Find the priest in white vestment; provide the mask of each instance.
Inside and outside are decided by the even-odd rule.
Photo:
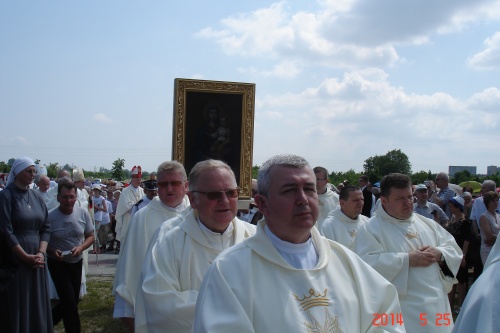
[[[157,172],[157,180],[148,180],[144,186],[151,191],[154,184],[154,192],[159,194],[151,200],[148,205],[133,215],[124,245],[122,246],[116,269],[113,292],[116,298],[113,316],[115,318],[123,318],[124,323],[133,331],[134,327],[134,313],[135,297],[142,266],[149,243],[157,229],[166,221],[179,216],[189,205],[189,200],[187,196],[187,176],[183,165],[176,161],[167,161],[159,165]]]
[[[500,241],[496,241],[488,256],[482,273],[469,290],[461,309],[452,332],[455,333],[468,333],[472,332],[491,333],[495,333],[500,332]]]
[[[302,157],[291,155],[278,155],[265,162],[259,171],[258,185],[259,193],[254,197],[265,218],[259,222],[257,234],[221,253],[210,267],[201,286],[196,308],[194,332],[258,332],[262,333],[275,332],[405,332],[396,290],[390,283],[346,247],[322,237],[314,226],[318,215],[318,199],[313,171]]]
[[[326,238],[338,242],[351,250],[353,249],[355,238],[359,229],[368,221],[367,217],[361,214],[363,207],[364,200],[362,191],[358,186],[348,185],[343,187],[339,195],[340,201],[340,207],[331,212],[323,222],[322,228],[320,231]]]
[[[116,220],[116,225],[115,229],[116,235],[116,240],[121,242],[125,240],[131,218],[131,209],[144,195],[143,189],[139,186],[141,182],[142,174],[140,166],[135,166],[132,168],[131,175],[132,177],[130,185],[122,191],[118,202],[115,216]]]
[[[189,190],[188,194],[193,210],[186,214],[164,223],[181,223],[166,233],[159,230],[157,240],[151,245],[145,258],[140,285],[137,291],[135,307],[135,322],[136,332],[193,332],[194,314],[198,291],[205,273],[212,262],[222,250],[242,241],[255,233],[255,226],[236,219],[238,195],[237,183],[233,172],[227,164],[216,160],[206,160],[196,164],[191,171],[189,177]]]
[[[326,169],[322,167],[315,167],[313,170],[315,174],[316,178],[316,187],[318,195],[319,205],[319,209],[316,227],[321,232],[324,219],[327,218],[328,214],[332,211],[339,207],[339,195],[330,189],[327,185],[329,181],[328,178],[328,173]]]
[[[389,281],[397,288],[405,325],[408,332],[451,332],[453,325],[453,320],[447,295],[456,281],[455,277],[462,259],[462,252],[451,234],[434,221],[413,212],[413,197],[411,181],[408,176],[400,174],[389,174],[381,180],[381,205],[371,219],[359,231],[355,241],[354,250],[359,256]]]

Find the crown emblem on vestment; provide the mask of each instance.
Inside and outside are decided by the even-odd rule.
[[[306,311],[313,307],[318,306],[328,307],[329,300],[326,296],[327,292],[328,289],[325,289],[323,295],[319,292],[316,293],[314,289],[310,288],[312,289],[309,289],[309,295],[304,295],[303,299],[298,297],[298,296],[294,294],[294,296],[304,310]]]

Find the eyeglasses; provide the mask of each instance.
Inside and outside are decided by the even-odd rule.
[[[223,197],[223,193],[228,199],[231,198],[237,198],[239,194],[239,189],[227,189],[229,190],[219,191],[211,191],[207,192],[201,191],[192,191],[190,192],[196,193],[200,193],[206,195],[209,200],[213,200],[213,201],[222,199]]]
[[[163,182],[158,182],[157,185],[159,187],[168,187],[168,185],[171,185],[172,187],[176,187],[181,185],[185,182],[181,181],[161,181]]]

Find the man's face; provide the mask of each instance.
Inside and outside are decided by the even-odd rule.
[[[204,171],[200,176],[197,182],[196,188],[188,193],[192,208],[197,209],[201,221],[206,227],[215,232],[223,232],[236,215],[238,197],[230,198],[224,192],[219,199],[211,199],[205,194],[196,192],[196,191],[205,192],[223,191],[228,190],[237,189],[237,185],[233,175],[226,168],[217,168]]]
[[[85,181],[81,180],[82,181],[75,181],[74,183],[77,188],[81,190],[84,189],[85,185]]]
[[[411,187],[408,187],[403,189],[393,188],[390,189],[390,193],[388,197],[381,197],[383,207],[388,214],[393,217],[397,219],[404,220],[409,218],[413,212],[413,195]]]
[[[59,207],[60,211],[66,214],[70,214],[73,210],[77,198],[75,189],[73,189],[62,188],[61,193],[57,195],[57,199],[60,204]]]
[[[368,182],[361,178],[359,178],[358,181],[358,185],[361,189],[362,188],[366,186]]]
[[[427,202],[428,196],[428,191],[423,189],[421,190],[419,190],[415,191],[415,196],[419,204],[423,204]]]
[[[340,200],[341,211],[347,216],[353,220],[357,218],[361,213],[363,208],[364,200],[363,194],[361,190],[357,190],[355,191],[349,192],[349,196],[347,200]]]
[[[167,172],[163,171],[165,172],[160,172],[157,176],[158,194],[160,201],[164,204],[170,207],[175,207],[181,203],[184,197],[187,192],[187,181],[183,180],[182,175],[178,172],[170,171],[172,172]]]
[[[135,177],[131,179],[131,184],[134,188],[138,188],[141,183],[141,178],[135,178]]]
[[[316,183],[317,194],[322,194],[326,192],[326,186],[328,182],[328,180],[326,176],[325,176],[323,172],[317,172],[319,173],[315,173]]]
[[[45,193],[50,187],[50,179],[47,177],[41,177],[38,183],[38,185],[40,192]]]
[[[293,243],[304,243],[310,236],[310,229],[315,225],[318,215],[319,206],[318,197],[316,190],[316,178],[314,173],[311,168],[294,168],[279,166],[273,168],[269,185],[269,192],[267,196],[260,194],[256,195],[256,202],[259,208],[265,216],[267,225],[276,236],[285,241]]]

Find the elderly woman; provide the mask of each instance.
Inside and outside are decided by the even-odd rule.
[[[496,192],[491,191],[483,194],[483,201],[487,209],[480,217],[479,221],[480,225],[481,243],[481,250],[480,248],[481,259],[484,264],[497,238],[497,235],[500,229],[500,218],[496,211],[498,204],[499,198]]]
[[[466,261],[465,259],[468,251],[471,237],[471,221],[464,216],[464,209],[465,201],[461,196],[456,196],[449,200],[449,209],[452,215],[445,227],[445,228],[455,239],[455,240],[461,249],[463,253],[462,261],[456,277],[458,281],[458,284],[454,284],[451,291],[448,295],[451,308],[452,310],[454,307],[455,295],[458,289],[458,303],[455,312],[459,312],[466,296],[468,277],[468,271]]]
[[[0,253],[0,266],[3,272],[6,267],[13,273],[8,277],[3,276],[0,285],[0,320],[3,332],[52,332],[51,306],[48,291],[46,257],[46,251],[50,234],[50,227],[47,209],[43,199],[37,192],[30,189],[30,185],[33,181],[36,173],[33,161],[25,156],[16,160],[12,166],[8,179],[6,189],[0,193],[0,243],[2,247]]]

